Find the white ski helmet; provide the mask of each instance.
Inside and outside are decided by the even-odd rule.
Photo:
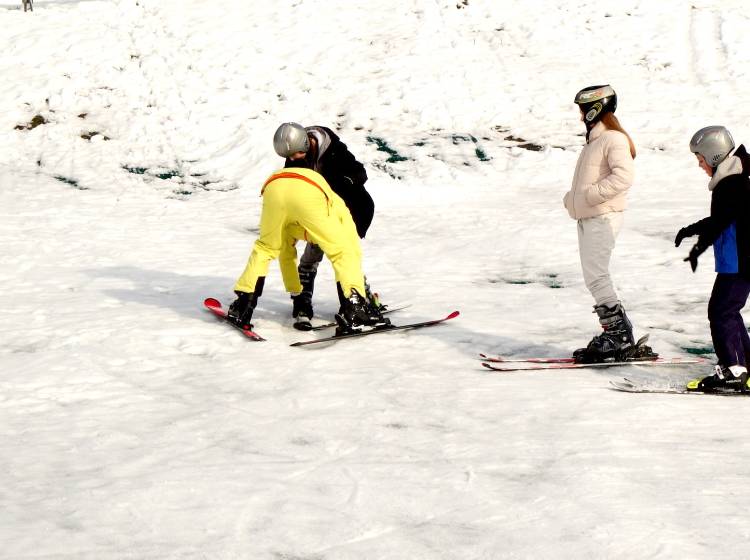
[[[690,151],[696,154],[700,154],[712,168],[716,168],[735,148],[735,143],[729,131],[723,126],[714,125],[702,128],[695,133],[690,141]]]
[[[309,139],[305,128],[299,124],[292,122],[287,122],[279,126],[274,135],[273,142],[274,148],[277,154],[284,158],[288,158],[295,153],[300,152],[307,152],[309,149]]]

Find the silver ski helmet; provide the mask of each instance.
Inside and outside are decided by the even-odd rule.
[[[690,152],[701,155],[712,168],[716,168],[735,148],[735,143],[729,131],[723,126],[714,125],[702,128],[695,133],[690,141]]]
[[[273,142],[274,148],[277,154],[284,158],[288,158],[295,153],[300,152],[308,152],[310,144],[306,129],[299,124],[292,122],[287,122],[279,126],[274,135]]]
[[[592,125],[599,121],[603,115],[608,112],[615,112],[617,105],[617,96],[613,88],[609,85],[598,85],[584,88],[576,94],[574,101],[580,108],[584,115],[584,120],[587,125]]]

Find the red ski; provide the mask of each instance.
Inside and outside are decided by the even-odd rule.
[[[492,356],[481,353],[479,355],[484,362],[495,363],[521,363],[544,364],[569,364],[576,363],[574,357],[551,358],[537,357],[527,358],[514,358],[498,356]],[[643,346],[648,341],[649,335],[645,334],[635,343],[635,347]],[[637,361],[652,361],[659,356],[655,355],[642,358]]]
[[[493,363],[534,363],[538,364],[551,363],[574,363],[575,359],[571,357],[567,358],[522,358],[518,359],[499,356],[492,356],[481,353],[479,355],[483,361]]]
[[[217,317],[225,321],[243,333],[248,338],[255,341],[264,341],[265,339],[255,332],[249,329],[245,329],[237,325],[228,319],[226,310],[223,307],[220,301],[214,298],[206,298],[204,301],[204,306]]]
[[[706,360],[698,358],[684,358],[676,357],[674,358],[656,358],[610,362],[584,363],[566,362],[560,363],[554,362],[550,363],[520,362],[511,362],[499,364],[483,362],[482,366],[490,370],[507,372],[518,371],[529,371],[552,370],[593,368],[602,368],[637,365],[638,366],[672,366],[690,364],[698,364],[705,363]]]

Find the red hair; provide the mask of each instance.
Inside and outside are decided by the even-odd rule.
[[[616,130],[624,134],[627,138],[629,143],[631,156],[634,160],[636,156],[636,151],[634,143],[632,139],[628,133],[623,129],[619,121],[615,115],[611,112],[607,112],[602,116],[601,120],[608,130]]]

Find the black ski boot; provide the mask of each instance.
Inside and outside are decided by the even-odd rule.
[[[610,307],[602,305],[594,308],[599,317],[599,321],[603,329],[602,333],[594,337],[585,348],[578,349],[573,353],[574,360],[578,363],[593,363],[613,361],[623,361],[635,358],[641,347],[636,347],[632,329],[632,325],[620,303]]]
[[[265,277],[259,277],[256,282],[255,291],[250,293],[246,292],[235,291],[237,298],[230,306],[227,312],[227,319],[244,330],[252,330],[254,325],[250,322],[259,298],[262,294],[264,287]]]
[[[298,271],[302,287],[302,291],[299,295],[292,296],[293,304],[293,308],[292,315],[295,320],[294,328],[299,330],[308,331],[312,329],[312,325],[311,320],[314,315],[312,300],[314,289],[314,285],[317,272],[317,262],[312,265],[300,264]]]
[[[305,331],[312,330],[313,327],[311,321],[313,314],[313,310],[311,300],[306,294],[302,293],[291,298],[293,302],[293,308],[292,315],[295,321],[293,325],[295,329]]]
[[[748,386],[748,374],[747,370],[744,366],[736,365],[725,367],[717,364],[714,368],[714,374],[709,376],[692,380],[687,383],[686,388],[689,391],[704,392],[727,391],[750,392],[750,386]]]
[[[375,311],[382,314],[387,308],[387,306],[381,303],[379,299],[379,295],[377,293],[373,293],[369,284],[366,277],[364,278],[365,288],[365,296],[368,303],[373,309]]]
[[[227,320],[228,320],[244,330],[252,330],[253,328],[251,321],[254,309],[257,303],[257,296],[253,293],[249,293],[236,291],[237,298],[230,306],[227,312]]]
[[[336,316],[337,327],[336,334],[345,334],[358,331],[360,326],[371,326],[376,327],[390,325],[390,320],[383,318],[381,313],[372,307],[365,298],[355,289],[353,289],[350,297],[343,300],[339,312]]]

